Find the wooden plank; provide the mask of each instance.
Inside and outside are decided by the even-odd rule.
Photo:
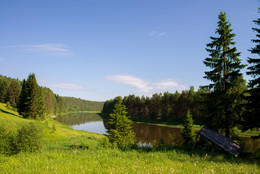
[[[199,134],[205,138],[210,141],[214,144],[226,151],[237,157],[241,151],[241,147],[233,141],[227,137],[218,132],[213,130],[206,127],[204,127],[197,133]]]

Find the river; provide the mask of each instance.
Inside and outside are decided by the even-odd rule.
[[[156,144],[162,143],[168,145],[183,145],[183,139],[181,133],[183,128],[175,127],[163,126],[151,124],[137,123],[133,123],[133,129],[135,133],[137,141],[141,144],[151,144],[158,143]],[[80,112],[82,113],[73,113],[55,117],[55,120],[66,124],[77,130],[82,130],[95,133],[102,134],[107,134],[105,126],[108,120],[102,118],[97,114]],[[246,138],[241,138],[240,143],[244,147],[245,151],[255,152],[259,147],[260,143],[260,139],[255,140],[245,137]]]

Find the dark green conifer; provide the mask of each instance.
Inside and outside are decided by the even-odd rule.
[[[235,46],[235,42],[233,40],[236,34],[232,33],[231,24],[226,18],[226,13],[221,11],[219,15],[218,27],[215,33],[219,35],[219,37],[210,37],[212,41],[208,44],[206,49],[209,53],[209,57],[208,57],[202,62],[207,66],[213,70],[205,72],[205,78],[213,82],[205,87],[206,89],[210,90],[210,94],[207,97],[207,110],[207,125],[213,128],[225,130],[226,136],[230,136],[230,128],[232,128],[241,111],[237,106],[239,105],[242,98],[243,89],[245,82],[240,71],[245,65],[241,65],[241,60],[238,58],[240,55]]]
[[[192,114],[191,116],[190,111],[189,109],[186,115],[186,119],[185,117],[183,128],[184,127],[182,134],[184,141],[185,144],[192,144],[194,141],[195,133],[194,135],[193,123]]]
[[[249,51],[257,57],[253,58],[248,58],[247,60],[250,65],[247,70],[250,70],[246,73],[254,78],[253,79],[249,81],[249,90],[250,96],[246,98],[248,99],[247,110],[245,114],[244,115],[244,130],[256,128],[260,128],[260,57],[259,59],[260,53],[260,29],[258,28],[251,28],[258,33],[256,35],[257,39],[252,39],[252,42],[256,44],[255,47],[250,49]],[[260,18],[257,18],[259,19],[252,21],[254,22],[258,25],[260,25]]]
[[[125,148],[129,147],[134,144],[135,140],[134,138],[134,134],[132,130],[132,121],[127,117],[127,113],[126,108],[122,103],[122,100],[120,100],[115,106],[113,111],[114,112],[110,114],[110,118],[108,122],[108,127],[109,141],[114,145],[120,148]]]
[[[41,90],[37,83],[36,79],[35,74],[30,74],[27,79],[25,82],[25,80],[23,81],[21,94],[19,100],[18,110],[19,114],[23,116],[24,118],[39,119],[43,119],[44,115],[44,104],[41,93]]]

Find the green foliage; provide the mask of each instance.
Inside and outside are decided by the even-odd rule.
[[[18,80],[16,79],[17,80],[12,80],[7,92],[7,101],[11,103],[10,104],[15,107],[16,107],[16,105],[19,99],[20,89],[20,85]]]
[[[30,74],[25,82],[25,79],[23,82],[21,94],[19,100],[18,110],[19,114],[23,116],[24,118],[37,119],[44,119],[45,108],[44,107],[44,102],[43,102],[41,90],[37,83],[36,79],[35,74]]]
[[[66,107],[62,98],[58,95],[54,94],[52,90],[48,88],[44,87],[41,88],[42,93],[42,97],[44,101],[45,107],[45,111],[47,115],[60,114],[66,112]]]
[[[56,128],[55,124],[53,124],[52,128],[52,132],[53,134],[56,130]]]
[[[30,74],[27,80],[19,81],[18,79],[14,79],[0,75],[0,102],[4,103],[9,102],[12,107],[17,107],[20,114],[24,113],[25,117],[31,118],[26,113],[30,107],[29,105],[33,106],[33,102],[28,102],[29,98],[36,98],[33,96],[41,96],[41,101],[36,103],[40,104],[44,110],[40,111],[40,116],[44,111],[44,114],[51,115],[57,115],[62,113],[78,111],[101,111],[103,107],[104,102],[99,102],[84,100],[79,98],[69,97],[62,97],[53,93],[51,89],[44,87],[39,87],[37,83],[37,90],[37,95],[29,96],[29,93],[35,92],[36,90],[31,90],[35,83],[33,79],[35,76],[34,74]],[[44,117],[38,117],[35,119],[41,119]]]
[[[108,136],[110,143],[120,148],[127,148],[131,146],[135,143],[135,138],[134,134],[132,130],[132,124],[131,120],[127,117],[127,113],[126,108],[123,104],[122,106],[122,101],[119,101],[115,106],[112,114],[110,114],[110,118],[108,122],[108,132],[109,136]]]
[[[6,98],[8,89],[10,84],[9,80],[7,78],[0,75],[0,102],[2,103],[6,102]]]
[[[191,145],[194,141],[195,136],[194,132],[193,123],[192,114],[191,116],[189,109],[188,112],[187,112],[183,127],[184,127],[182,134],[184,140],[184,144],[189,144]]]
[[[11,105],[10,102],[7,102],[6,104],[6,108],[9,109],[11,109]]]
[[[20,85],[18,80],[3,76],[0,75],[0,102],[4,103],[9,101],[12,106],[16,106],[16,105],[18,101],[20,90]]]
[[[206,103],[206,107],[207,123],[211,123],[207,126],[217,129],[225,129],[226,136],[230,136],[230,128],[234,127],[235,122],[237,117],[239,117],[242,113],[243,109],[240,109],[242,100],[243,88],[240,87],[245,86],[245,82],[240,71],[246,65],[241,65],[241,61],[238,57],[240,56],[240,52],[237,52],[233,39],[235,35],[232,31],[230,22],[226,18],[226,13],[222,12],[219,15],[218,27],[215,33],[219,35],[219,37],[210,37],[212,41],[208,44],[206,49],[209,53],[209,57],[206,58],[203,63],[213,70],[205,72],[204,78],[213,82],[203,88],[207,89],[212,91],[207,95]],[[211,122],[215,122],[212,125]]]
[[[102,112],[104,115],[108,115],[112,113],[115,105],[119,100],[123,100],[122,103],[126,106],[127,110],[129,116],[134,119],[151,120],[156,122],[161,121],[173,121],[177,119],[181,119],[185,117],[185,112],[189,109],[194,118],[200,119],[203,116],[201,110],[203,106],[201,101],[205,100],[203,94],[207,92],[203,89],[199,89],[196,93],[193,87],[191,87],[190,90],[185,90],[180,93],[176,91],[175,93],[166,92],[162,94],[153,94],[151,98],[142,96],[141,99],[139,96],[131,95],[127,96],[122,99],[122,97],[117,97],[113,99],[106,101],[103,108]]]
[[[213,153],[197,150],[191,151],[181,147],[176,147],[149,149],[141,148],[124,150],[113,148],[105,148],[101,147],[101,140],[104,140],[103,135],[93,134],[83,131],[77,131],[69,128],[50,119],[48,121],[50,125],[55,124],[58,131],[52,134],[50,127],[46,125],[46,121],[41,122],[19,118],[17,113],[11,111],[14,114],[1,112],[1,110],[8,111],[5,107],[5,104],[0,103],[0,121],[5,127],[6,132],[10,133],[10,129],[16,129],[22,124],[32,122],[43,129],[44,133],[44,149],[39,153],[27,153],[21,152],[16,155],[8,156],[4,154],[0,154],[0,173],[42,173],[43,171],[47,173],[259,173],[259,161],[249,158],[240,157],[236,158],[229,155]]]
[[[66,108],[67,112],[84,111],[101,111],[103,107],[104,103],[104,102],[91,101],[85,100],[79,98],[69,97],[62,97],[62,99]]]
[[[258,28],[253,28],[254,31],[257,32],[256,36],[257,38],[252,40],[252,42],[256,44],[255,47],[254,47],[249,50],[252,54],[256,56],[255,58],[248,58],[247,62],[251,65],[248,67],[248,71],[247,74],[253,77],[253,79],[249,81],[249,86],[250,88],[248,92],[251,94],[247,97],[248,103],[246,107],[246,112],[243,116],[244,121],[243,119],[244,130],[252,129],[256,128],[260,128],[260,57],[259,59],[260,51],[260,29]],[[259,19],[252,21],[254,22],[258,25],[260,25],[260,18],[257,18]]]
[[[41,149],[43,144],[42,134],[42,130],[39,129],[36,125],[36,124],[31,123],[27,123],[20,128],[16,134],[16,132],[12,132],[10,128],[9,128],[3,124],[0,125],[0,154],[10,155],[15,154],[21,152],[33,152],[37,151]]]
[[[0,124],[0,154],[10,155],[13,154],[14,149],[15,147],[14,142],[15,138],[13,134],[9,131],[8,132],[8,127],[3,124]]]
[[[19,152],[35,152],[41,149],[43,144],[42,134],[42,130],[35,125],[37,124],[29,123],[22,126],[22,127],[18,132],[16,140],[16,150]]]

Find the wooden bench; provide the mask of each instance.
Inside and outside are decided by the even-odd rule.
[[[193,145],[193,150],[196,146],[198,135],[199,135],[205,138],[209,141],[216,145],[217,146],[228,152],[236,157],[238,157],[238,156],[241,151],[241,147],[229,138],[216,131],[206,127],[205,127],[201,129],[197,134],[195,141]]]

